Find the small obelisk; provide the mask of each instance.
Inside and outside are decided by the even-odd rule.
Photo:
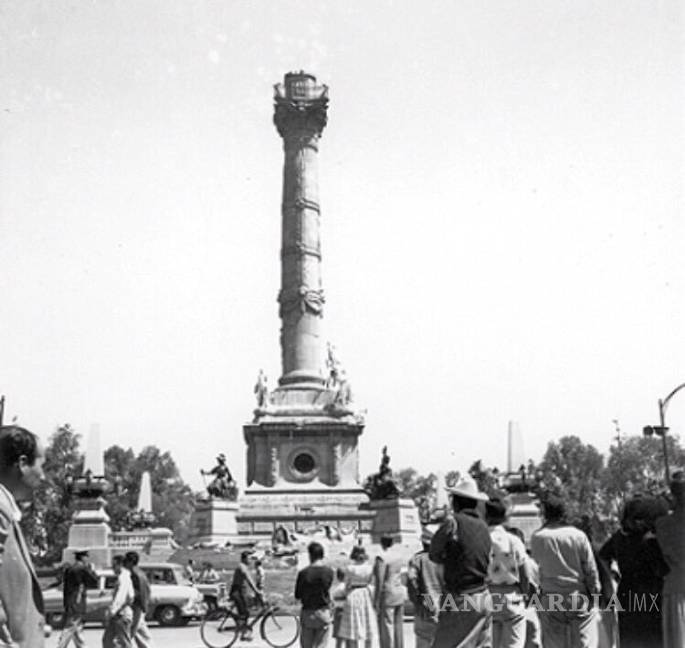
[[[77,500],[76,510],[68,534],[68,545],[63,554],[63,560],[72,560],[74,550],[88,550],[92,561],[96,566],[104,567],[109,565],[111,550],[109,544],[110,533],[109,518],[105,510],[105,501],[103,497],[109,486],[104,474],[104,457],[101,447],[99,424],[92,424],[87,441],[83,475],[75,481],[74,487]]]
[[[507,474],[516,473],[525,462],[525,458],[523,444],[523,438],[517,421],[509,421],[508,426],[508,441],[507,464]]]
[[[148,471],[144,471],[141,476],[141,484],[139,493],[137,511],[152,515],[152,497],[150,473]]]

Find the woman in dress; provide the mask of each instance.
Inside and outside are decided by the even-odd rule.
[[[356,648],[359,641],[363,641],[366,648],[370,648],[377,637],[378,629],[370,588],[373,580],[373,567],[367,562],[368,558],[364,548],[360,546],[355,546],[350,554],[351,564],[347,567],[345,575],[345,582],[347,594],[340,624],[339,637],[346,640],[348,648]]]

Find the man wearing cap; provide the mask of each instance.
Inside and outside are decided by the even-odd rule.
[[[531,540],[531,555],[539,566],[539,573],[542,609],[539,613],[543,644],[547,648],[596,648],[598,641],[597,616],[591,602],[601,591],[598,571],[590,541],[584,532],[567,523],[564,499],[550,494],[543,502],[544,526],[533,534]]]
[[[508,516],[508,501],[498,496],[493,496],[486,504],[486,520],[489,527],[492,544],[490,562],[488,570],[488,584],[493,600],[493,645],[499,648],[524,648],[526,640],[526,623],[524,598],[529,592],[531,578],[528,571],[528,563],[525,546],[516,535],[507,531],[504,525]]]
[[[415,554],[410,560],[409,564],[407,589],[409,597],[414,606],[414,624],[415,644],[416,648],[428,648],[432,646],[437,626],[442,589],[436,564],[430,560],[429,555],[430,544],[434,533],[433,529],[428,526],[423,526],[421,538],[423,549]]]
[[[490,557],[491,541],[488,527],[480,518],[476,510],[479,501],[488,501],[488,496],[479,491],[474,480],[467,477],[451,489],[453,513],[444,521],[432,539],[429,551],[430,559],[443,567],[444,593],[433,648],[489,648],[491,644],[492,624],[491,598],[486,582]]]
[[[64,572],[63,591],[64,617],[64,627],[58,642],[58,648],[66,648],[72,640],[76,648],[82,648],[87,644],[82,636],[84,621],[87,609],[87,589],[98,587],[98,577],[87,559],[89,554],[85,549],[74,553],[74,563],[69,565]]]
[[[682,648],[685,644],[685,471],[680,470],[673,473],[670,488],[674,501],[674,510],[668,515],[656,520],[656,535],[664,558],[670,570],[665,578],[662,597],[663,605],[662,613],[663,643],[663,648]]]

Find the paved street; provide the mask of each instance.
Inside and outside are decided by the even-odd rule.
[[[200,636],[199,623],[191,623],[190,625],[180,628],[167,628],[151,627],[154,642],[157,648],[205,648]],[[85,635],[88,648],[100,648],[103,630],[99,628],[92,626],[86,630]],[[237,642],[234,647],[247,648],[270,648],[256,634],[254,642]],[[411,623],[404,623],[405,648],[414,648],[414,641]],[[46,643],[46,648],[56,648],[59,631],[55,631]],[[330,641],[331,648],[335,647],[335,641]],[[299,641],[294,646],[299,648]]]

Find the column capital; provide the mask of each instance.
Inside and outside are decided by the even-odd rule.
[[[315,77],[303,72],[285,74],[284,84],[275,84],[274,89],[274,98],[275,104],[274,123],[280,135],[285,139],[319,137],[327,124],[328,88],[324,85],[317,85]]]

